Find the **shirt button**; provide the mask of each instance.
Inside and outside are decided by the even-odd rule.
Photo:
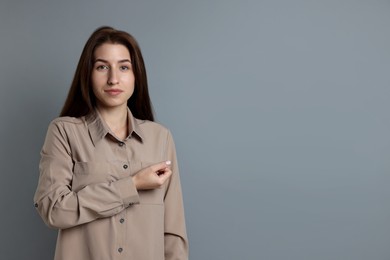
[[[38,205],[37,202],[36,204],[35,202],[34,207],[36,207],[37,209]]]
[[[119,142],[119,146],[121,147],[125,145],[124,144],[123,142]]]
[[[125,218],[121,218],[120,221],[120,223],[124,223],[125,220],[123,219]]]
[[[120,247],[119,249],[118,247],[118,251],[120,254],[123,250],[124,249]]]
[[[127,163],[126,165],[125,163],[123,166],[124,169],[127,169],[128,167]]]

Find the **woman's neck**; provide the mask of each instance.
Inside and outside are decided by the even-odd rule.
[[[125,107],[112,108],[108,109],[104,108],[103,109],[98,107],[97,109],[99,112],[102,118],[111,130],[115,135],[118,138],[122,140],[126,138],[128,134],[127,110],[127,106]]]

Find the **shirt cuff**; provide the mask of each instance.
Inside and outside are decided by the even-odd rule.
[[[122,198],[124,206],[127,207],[133,204],[139,203],[139,195],[137,190],[132,180],[131,176],[124,178],[114,182],[114,184],[116,188],[119,192],[121,198]]]

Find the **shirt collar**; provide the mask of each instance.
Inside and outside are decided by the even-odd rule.
[[[112,134],[111,130],[102,118],[100,114],[97,110],[95,110],[86,116],[85,115],[85,120],[88,128],[89,134],[94,145],[95,145],[101,140],[108,134]],[[125,139],[127,139],[135,134],[139,137],[140,141],[142,141],[143,137],[141,129],[139,127],[139,123],[137,119],[133,116],[129,108],[127,110],[128,122],[129,136]]]

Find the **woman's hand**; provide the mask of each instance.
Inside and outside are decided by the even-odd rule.
[[[172,174],[170,167],[171,161],[166,161],[164,162],[158,163],[145,168],[137,172],[132,178],[134,183],[137,190],[146,190],[158,188],[162,186],[169,178]]]

